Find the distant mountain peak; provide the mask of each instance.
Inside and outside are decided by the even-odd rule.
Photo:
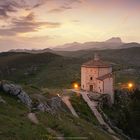
[[[121,43],[119,44],[123,43],[120,37],[113,37],[107,40],[106,41],[106,42],[111,43]]]
[[[49,48],[45,48],[47,49],[38,49],[40,50],[34,49],[30,50],[26,49],[14,49],[8,51],[10,52],[19,52],[32,53],[36,54],[37,53],[43,53],[48,52],[53,53],[53,50]]]

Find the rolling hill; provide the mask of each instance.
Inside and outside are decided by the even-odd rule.
[[[103,59],[117,63],[129,65],[140,66],[140,56],[139,58],[140,51],[140,47],[132,47],[130,48],[119,49],[115,49],[111,50],[113,49],[99,50],[93,50],[91,49],[87,50],[71,51],[60,51],[56,53],[63,56],[79,58],[82,58],[86,60],[91,59],[93,58],[95,53],[98,53],[101,58]]]
[[[0,54],[0,79],[2,79],[14,81],[18,83],[27,84],[34,84],[38,86],[59,87],[69,87],[70,89],[71,84],[75,81],[80,82],[80,66],[85,62],[93,58],[95,52],[96,52],[100,55],[102,59],[106,60],[112,63],[114,72],[121,73],[121,74],[117,74],[116,79],[116,83],[129,80],[130,79],[135,81],[138,82],[140,78],[139,76],[140,60],[139,53],[140,55],[140,48],[138,47],[131,47],[133,48],[118,49],[114,50],[110,49],[102,50],[84,50],[69,52],[70,51],[64,52],[54,52],[57,54],[47,52],[47,53],[38,54],[20,53],[9,52]],[[134,72],[126,73],[122,72],[128,69],[136,71]],[[121,75],[123,74],[123,79],[122,77]]]
[[[44,90],[48,90],[45,93],[45,97],[51,97],[55,95],[49,92],[55,89],[55,94],[62,91],[63,88],[71,88],[72,83],[76,81],[80,83],[80,68],[83,62],[87,61],[93,58],[95,52],[99,54],[101,58],[108,61],[112,63],[113,67],[113,71],[115,76],[115,86],[119,83],[123,82],[127,82],[130,80],[135,83],[140,84],[140,47],[134,47],[129,48],[119,49],[113,49],[97,50],[91,49],[75,51],[57,51],[41,53],[14,52],[0,53],[0,80],[5,80],[12,81],[21,85],[24,87],[25,91],[31,95],[32,98],[34,94],[40,94],[36,97],[38,97],[43,94],[44,95]],[[91,139],[95,138],[98,140],[106,140],[111,139],[107,134],[94,127],[96,120],[91,120],[89,116],[93,116],[87,108],[87,105],[78,97],[73,97],[72,102],[75,108],[79,113],[81,117],[80,119],[73,118],[68,112],[63,112],[55,116],[47,113],[37,113],[37,116],[40,122],[37,126],[31,123],[26,116],[28,112],[27,108],[17,101],[17,99],[0,92],[0,97],[6,101],[7,105],[0,103],[2,107],[0,110],[0,136],[4,139],[8,139],[12,137],[15,139],[19,139],[19,137],[23,139],[28,136],[30,140],[31,139],[35,139],[34,135],[38,139],[42,138],[42,135],[46,134],[46,138],[54,136],[46,127],[46,126],[54,130],[55,132],[63,134],[65,136],[87,136],[91,138]],[[120,117],[116,118],[112,117],[113,121],[121,122],[122,118]],[[117,116],[113,111],[107,108],[106,112],[110,110],[109,115],[113,116],[114,114]],[[124,127],[124,130],[129,127],[121,125]],[[139,136],[134,129],[134,133],[139,137]],[[117,108],[118,114],[119,114],[120,108]],[[28,128],[26,132],[24,131],[27,126]],[[134,101],[131,107],[135,104],[135,99]],[[125,120],[127,120],[127,113],[126,116]],[[86,111],[82,110],[84,107]],[[12,113],[8,113],[12,110]],[[131,113],[134,109],[132,108]],[[132,114],[131,116],[135,118]],[[6,119],[9,121],[4,121]],[[18,131],[18,133],[14,132]],[[139,118],[136,119],[139,120]]]

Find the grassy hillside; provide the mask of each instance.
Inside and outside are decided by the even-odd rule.
[[[80,66],[83,62],[82,59],[70,58],[60,56],[55,54],[49,53],[37,54],[17,53],[1,53],[0,56],[0,79],[3,79],[13,81],[17,83],[24,84],[34,84],[38,86],[59,87],[70,86],[72,81],[79,81],[80,79]]]
[[[133,48],[118,49],[114,49],[110,50],[112,49],[100,50],[82,50],[78,51],[64,52],[58,52],[58,54],[65,56],[81,58],[88,59],[86,60],[93,58],[95,53],[95,52],[99,54],[101,57],[101,58],[109,61],[118,63],[123,64],[134,66],[136,66],[140,67],[140,62],[139,64],[140,58],[139,56],[140,52],[140,47],[131,47]]]
[[[101,57],[101,59],[111,62],[113,66],[113,71],[115,75],[115,80],[116,84],[119,83],[125,83],[129,81],[131,81],[135,83],[140,84],[140,47],[135,47],[131,48],[122,49],[112,50],[102,50],[98,51],[92,50],[83,50],[72,52],[60,52],[58,53],[64,56],[75,57],[79,59],[83,59],[85,62],[91,59],[93,59],[95,53],[98,53]]]
[[[20,140],[31,139],[35,139],[33,140],[41,139],[42,137],[42,135],[46,135],[48,137],[52,135],[48,133],[46,127],[45,129],[45,125],[41,124],[37,125],[32,124],[28,118],[27,119],[27,115],[28,111],[27,108],[17,101],[17,99],[16,99],[11,96],[9,96],[4,93],[0,92],[0,96],[6,101],[6,104],[0,103],[0,138],[4,140],[8,140],[12,139],[17,140],[22,139]]]
[[[49,53],[37,54],[19,53],[13,53],[7,52],[9,53],[1,53],[0,56],[0,79],[5,79],[13,81],[26,83],[26,81],[27,81],[35,75],[39,73],[43,68],[43,67],[47,65],[51,62],[58,59],[61,59],[61,56],[55,54]]]
[[[75,81],[80,82],[80,67],[82,63],[82,60],[78,59],[64,58],[62,59],[58,59],[50,63],[43,68],[41,72],[32,79],[33,83],[36,85],[44,87],[52,87],[67,88],[71,88],[72,83]]]
[[[140,79],[139,68],[140,70],[140,58],[139,56],[140,52],[140,48],[130,48],[126,49],[108,50],[97,51],[91,50],[71,52],[63,52],[63,54],[68,56],[70,57],[62,56],[50,53],[37,54],[19,53],[1,53],[0,56],[0,79],[4,79],[14,81],[21,84],[32,84],[41,87],[64,88],[69,88],[71,87],[71,83],[75,81],[80,82],[80,68],[83,62],[85,62],[93,58],[95,52],[98,52],[100,56],[101,54],[102,59],[111,62],[113,65],[113,70],[115,73],[116,80],[116,84],[121,82],[125,82],[132,81],[138,83],[139,83]],[[131,70],[127,72],[124,72],[128,70]],[[131,71],[132,68],[132,73]]]
[[[2,103],[0,103],[0,138],[3,140],[32,140],[37,140],[41,139],[52,140],[56,138],[53,138],[58,136],[71,137],[85,137],[89,139],[102,140],[112,140],[112,138],[107,134],[92,124],[91,124],[87,121],[81,118],[81,119],[73,117],[70,113],[66,111],[62,112],[63,111],[57,112],[58,113],[52,115],[52,114],[45,112],[46,113],[40,112],[36,112],[38,120],[39,120],[39,124],[34,124],[26,117],[29,112],[26,107],[15,98],[4,93],[0,92],[0,96],[6,101],[6,104]]]
[[[91,124],[99,125],[99,122],[98,121],[90,109],[87,104],[80,95],[75,95],[75,94],[70,98],[70,102],[71,100],[72,105],[76,111],[77,113],[80,117],[81,118],[82,118],[88,121],[89,122],[93,123]]]
[[[116,76],[115,80],[117,85],[118,82],[127,82],[130,80],[139,83],[140,79],[139,68],[140,70],[140,48],[128,48],[130,49],[111,50],[107,50],[97,51],[91,50],[72,52],[63,52],[64,57],[56,54],[49,53],[37,54],[19,53],[15,53],[9,52],[0,54],[0,79],[8,80],[13,81],[19,84],[22,84],[25,89],[25,91],[31,95],[31,97],[34,97],[34,94],[42,94],[42,91],[49,88],[62,90],[60,88],[71,88],[72,83],[76,81],[80,83],[80,68],[82,63],[92,58],[95,52],[98,52],[102,57],[105,60],[112,62],[113,66],[113,70]],[[107,140],[111,139],[108,135],[101,131],[98,127],[93,126],[98,124],[97,120],[94,117],[92,121],[92,114],[85,103],[78,97],[72,97],[71,101],[76,110],[80,117],[80,119],[74,118],[68,111],[64,112],[59,112],[55,115],[44,113],[37,112],[37,116],[39,119],[39,125],[35,125],[30,122],[27,117],[28,111],[25,106],[18,102],[17,99],[0,92],[0,96],[6,100],[7,104],[0,103],[0,137],[4,139],[12,139],[10,138],[19,139],[38,139],[51,137],[57,133],[66,136],[78,136],[87,137],[91,139],[100,140]],[[57,91],[54,92],[52,96],[48,89],[46,96],[43,92],[43,94],[46,98],[56,96]],[[50,128],[54,131],[49,132]]]

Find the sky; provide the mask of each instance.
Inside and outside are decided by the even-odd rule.
[[[60,45],[67,43],[78,42],[103,41],[108,39],[112,37],[121,37],[124,42],[140,42],[140,0],[0,0],[0,51],[6,51],[12,49],[41,49],[55,46]]]

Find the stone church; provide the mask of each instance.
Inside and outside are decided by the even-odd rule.
[[[95,53],[94,59],[89,61],[85,63],[81,66],[81,89],[87,91],[93,92],[94,93],[105,94],[109,94],[111,99],[111,102],[114,103],[114,98],[113,81],[112,68],[111,64],[104,61],[100,59],[98,55],[96,54]]]

